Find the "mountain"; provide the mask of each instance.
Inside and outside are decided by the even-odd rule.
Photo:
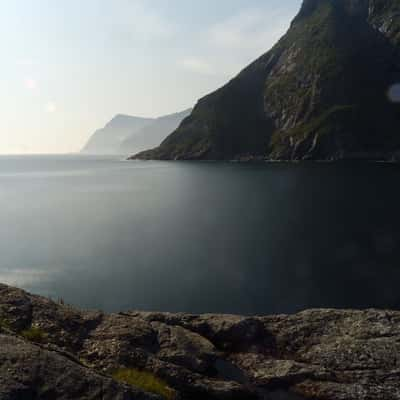
[[[387,159],[400,158],[400,123],[399,86],[393,86],[400,82],[400,0],[304,0],[300,11],[293,21],[288,31],[273,48],[246,68],[236,77],[223,87],[199,101],[191,114],[158,148],[141,153],[132,158],[139,159],[258,159],[285,160]]]
[[[156,147],[171,133],[178,128],[183,119],[190,115],[192,108],[184,111],[177,113],[160,117],[147,124],[141,129],[133,134],[132,134],[122,141],[119,147],[121,154],[131,154],[142,151],[146,149]]]
[[[81,153],[92,154],[130,154],[157,146],[172,132],[179,126],[183,119],[191,113],[192,108],[181,112],[164,116],[157,118],[143,118],[124,115],[118,115],[111,120],[105,127],[95,132],[91,137],[83,149]]]
[[[154,120],[153,119],[136,117],[118,114],[110,122],[106,124],[104,128],[98,130],[92,135],[87,143],[82,150],[82,153],[91,154],[119,154],[119,147],[121,142],[128,136],[138,131]]]

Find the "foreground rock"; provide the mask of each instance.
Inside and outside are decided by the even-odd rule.
[[[76,360],[70,359],[68,355],[61,354],[56,351],[48,351],[19,338],[8,335],[0,335],[0,399],[5,400],[61,399],[126,400],[130,399],[141,400],[155,400],[159,398],[127,386],[126,387],[115,382],[111,378],[101,375],[93,370],[84,367]]]
[[[110,378],[111,372],[118,368],[131,368],[147,370],[164,380],[178,392],[178,397],[184,399],[276,399],[291,400],[308,399],[335,400],[400,399],[400,312],[371,310],[363,311],[312,310],[291,316],[248,317],[217,315],[196,315],[134,312],[115,314],[80,311],[0,284],[0,399],[147,399],[156,398],[130,387],[119,384]],[[45,333],[39,345],[22,338],[20,332],[33,326]]]

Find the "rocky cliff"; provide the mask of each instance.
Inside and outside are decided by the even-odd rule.
[[[337,400],[400,400],[400,312],[371,310],[362,311],[312,310],[293,315],[246,317],[227,315],[197,315],[132,312],[113,314],[91,311],[83,311],[0,284],[0,398],[6,400],[59,399],[155,399],[159,397],[112,379],[113,370],[122,369],[145,370],[163,380],[175,390],[174,397],[179,399],[247,399],[298,400],[304,399]]]
[[[250,159],[293,160],[313,159],[324,160],[347,159],[372,159],[387,160],[399,158],[400,150],[400,94],[396,89],[400,79],[400,0],[304,0],[302,7],[286,34],[272,49],[246,68],[235,78],[222,88],[200,100],[189,118],[157,148],[137,155],[136,159]]]

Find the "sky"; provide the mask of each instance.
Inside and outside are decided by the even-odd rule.
[[[3,0],[0,18],[0,50],[2,54],[0,88],[0,154],[53,153],[69,153],[79,151],[91,134],[104,125],[117,113],[139,116],[154,117],[179,111],[194,106],[198,99],[221,86],[236,75],[245,66],[265,52],[284,34],[301,4],[301,0],[204,0],[200,1],[176,0]]]

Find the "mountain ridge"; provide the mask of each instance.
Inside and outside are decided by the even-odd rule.
[[[104,127],[95,131],[81,150],[82,153],[91,154],[113,154],[118,153],[118,145],[127,135],[135,133],[154,120],[151,118],[145,118],[132,116],[124,114],[116,114],[110,121],[106,123]]]
[[[182,120],[188,116],[192,109],[187,109],[183,111],[154,118],[148,118],[132,116],[124,114],[117,114],[102,128],[96,131],[89,139],[81,151],[86,154],[131,154],[148,148],[157,146],[173,131],[178,127]]]
[[[136,133],[127,137],[121,142],[119,147],[120,151],[127,154],[131,154],[135,152],[138,152],[147,148],[157,146],[172,132],[176,129],[185,118],[191,113],[192,109],[190,108],[183,111],[158,117],[154,119],[147,124]]]
[[[392,85],[400,82],[400,0],[305,0],[287,32],[273,48],[243,70],[223,87],[199,100],[191,115],[157,148],[140,153],[132,158],[136,159],[195,160],[254,159],[277,160],[309,160],[368,159],[390,160],[400,158],[400,118],[398,105],[389,102],[387,93]]]

